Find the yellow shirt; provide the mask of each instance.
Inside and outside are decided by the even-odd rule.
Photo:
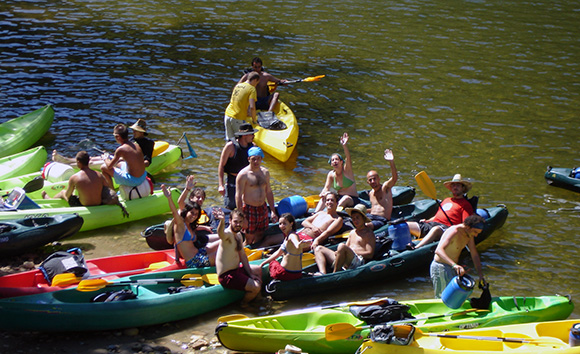
[[[230,102],[226,110],[225,114],[230,117],[240,120],[244,120],[248,117],[249,99],[257,100],[257,95],[256,88],[247,82],[243,82],[236,85],[233,90]]]

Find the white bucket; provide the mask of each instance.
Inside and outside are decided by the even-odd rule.
[[[144,182],[140,185],[136,187],[121,185],[119,187],[119,191],[121,196],[123,200],[129,200],[141,198],[145,197],[149,195],[153,194],[153,185],[148,176]]]
[[[46,180],[50,182],[59,182],[68,181],[71,176],[75,173],[74,169],[69,165],[57,162],[49,162],[44,165],[42,172],[42,177]]]

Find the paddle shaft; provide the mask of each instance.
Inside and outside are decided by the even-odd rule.
[[[537,341],[520,338],[498,337],[479,336],[459,335],[444,334],[434,333],[428,333],[420,332],[420,336],[425,336],[445,338],[458,339],[474,340],[497,341],[513,343],[535,343]]]

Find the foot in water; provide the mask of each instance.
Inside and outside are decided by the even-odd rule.
[[[58,153],[57,150],[53,150],[52,155],[52,161],[62,163],[69,164],[72,162],[74,162],[74,159],[68,158]]]

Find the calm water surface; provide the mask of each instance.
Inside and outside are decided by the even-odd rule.
[[[364,177],[371,167],[385,176],[389,171],[381,152],[388,147],[394,149],[400,184],[416,186],[413,176],[424,169],[435,182],[441,199],[449,194],[442,184],[456,173],[472,179],[482,208],[505,203],[510,212],[507,224],[479,247],[493,295],[526,295],[571,294],[575,300],[580,294],[577,235],[580,224],[580,194],[547,186],[542,178],[547,165],[567,167],[580,166],[577,148],[580,84],[578,21],[580,16],[580,1],[556,1],[544,2],[518,1],[274,1],[257,3],[248,1],[3,1],[0,5],[0,117],[3,122],[51,102],[57,113],[50,133],[40,143],[73,156],[78,141],[91,137],[102,149],[114,150],[111,128],[118,122],[132,123],[139,118],[146,119],[153,137],[175,142],[186,132],[199,158],[189,159],[156,180],[181,187],[186,175],[193,173],[208,192],[207,205],[222,203],[217,190],[217,162],[223,143],[223,114],[233,87],[254,56],[261,56],[268,71],[280,78],[293,79],[325,74],[320,82],[294,84],[279,89],[282,98],[299,117],[300,139],[295,155],[284,165],[266,156],[276,200],[295,194],[317,194],[323,184],[328,154],[341,150],[337,137],[347,130],[351,137],[350,146],[359,189],[366,187]],[[410,299],[431,297],[432,291],[426,270],[405,279],[334,294],[313,296],[273,305],[277,310],[376,296]],[[166,218],[158,217],[129,225],[83,233],[65,242],[82,246],[90,257],[149,250],[139,234],[143,228]],[[215,318],[225,312],[239,312],[240,308],[232,307],[184,323],[183,335],[193,328],[212,332]]]

